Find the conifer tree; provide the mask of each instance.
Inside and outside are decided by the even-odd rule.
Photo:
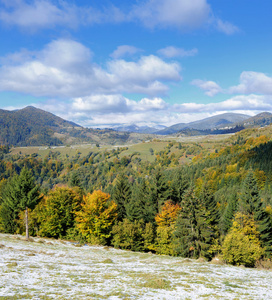
[[[220,230],[222,230],[223,234],[226,234],[231,227],[232,225],[232,221],[234,217],[234,215],[237,209],[237,205],[238,199],[236,194],[231,194],[226,207],[221,219],[220,226]]]
[[[35,184],[34,178],[31,174],[31,172],[25,167],[21,170],[20,175],[16,175],[10,179],[5,188],[2,196],[3,202],[3,206],[5,211],[9,212],[11,218],[12,215],[13,220],[9,220],[10,228],[14,228],[14,224],[12,224],[17,217],[18,219],[18,214],[20,210],[25,210],[26,239],[29,239],[28,224],[28,209],[33,209],[38,202],[41,198],[39,191],[39,186]]]
[[[252,215],[257,225],[257,230],[259,231],[260,235],[261,246],[265,249],[265,252],[267,256],[271,257],[272,253],[272,222],[271,218],[267,213],[261,200],[257,183],[257,181],[254,176],[253,172],[250,171],[245,179],[243,183],[242,190],[240,205],[241,212],[245,214]]]
[[[205,217],[203,214],[204,210],[200,203],[199,199],[195,195],[193,187],[191,185],[185,193],[183,200],[181,204],[181,212],[177,219],[176,225],[176,229],[174,232],[174,249],[177,254],[183,257],[188,257],[197,258],[200,256],[208,256],[209,245],[205,242],[209,234],[205,221]]]
[[[117,205],[118,219],[118,221],[122,221],[127,215],[127,211],[126,213],[128,203],[130,202],[131,196],[131,188],[129,183],[127,179],[124,175],[125,174],[122,174],[118,176],[116,184],[113,190],[112,198]]]
[[[181,203],[183,195],[185,191],[188,187],[188,181],[185,175],[184,170],[180,168],[174,174],[171,186],[171,190],[170,199],[176,203]]]
[[[208,245],[217,244],[217,243],[219,236],[219,222],[220,218],[218,208],[214,196],[212,189],[209,187],[207,183],[204,183],[200,192],[199,199],[200,202],[202,207],[202,217],[204,224],[204,226],[205,230],[201,233],[206,232],[206,236],[202,236],[205,237],[205,243]]]
[[[136,220],[140,220],[143,219],[146,223],[150,221],[150,217],[154,219],[155,213],[154,208],[151,202],[150,201],[150,195],[145,178],[140,183],[139,185],[135,186],[135,187],[132,194],[131,199],[127,206],[126,212],[127,214],[127,218],[132,222]]]
[[[155,172],[153,176],[152,189],[151,195],[152,199],[152,201],[156,207],[157,212],[159,212],[161,208],[164,204],[167,199],[168,201],[169,195],[169,186],[168,184],[165,176],[160,168],[158,168]]]

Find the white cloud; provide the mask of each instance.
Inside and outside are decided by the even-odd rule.
[[[204,26],[212,25],[218,30],[226,34],[232,34],[238,31],[237,27],[230,23],[214,17],[211,7],[206,0],[157,0],[137,1],[137,5],[130,4],[125,11],[120,3],[120,7],[114,6],[113,4],[103,5],[99,8],[85,4],[80,6],[64,0],[55,1],[51,0],[19,0],[7,1],[2,0],[2,5],[0,15],[0,21],[8,25],[14,25],[32,32],[45,28],[53,28],[57,26],[61,26],[71,28],[75,28],[79,26],[86,26],[94,24],[139,22],[146,27],[151,28],[159,27],[168,28],[174,28],[183,31],[198,29]]]
[[[194,48],[190,50],[186,50],[182,48],[172,47],[174,46],[168,46],[168,47],[158,50],[158,54],[159,54],[163,56],[168,58],[181,57],[195,56],[198,52],[199,51],[195,48]]]
[[[180,70],[180,66],[176,63],[167,63],[160,59],[160,58],[153,55],[149,56],[142,56],[138,62],[128,62],[124,60],[116,60],[109,62],[108,67],[110,72],[119,78],[126,82],[132,80],[136,82],[144,84],[144,82],[153,82],[160,79],[172,81],[177,81],[182,79],[179,74]]]
[[[212,113],[222,113],[227,111],[231,112],[244,111],[272,111],[272,97],[270,96],[258,95],[252,94],[250,95],[244,95],[236,96],[221,102],[204,104],[190,103],[176,104],[173,106],[176,111],[186,113],[199,113],[203,112]]]
[[[222,90],[221,88],[216,82],[212,81],[207,81],[196,79],[191,82],[191,84],[196,86],[205,91],[205,94],[212,97],[221,92],[222,92]]]
[[[44,0],[36,0],[28,2],[24,1],[11,1],[7,6],[8,6],[6,10],[2,9],[0,15],[0,20],[5,23],[9,25],[15,25],[33,30],[40,28],[50,28],[56,25],[64,25],[69,27],[73,27],[77,25],[79,20],[78,17],[79,9],[75,6],[71,5],[64,1],[60,2],[60,6],[59,7],[55,5],[50,1]]]
[[[264,74],[264,73],[248,71],[244,71],[240,76],[240,83],[238,86],[234,86],[229,89],[230,94],[231,93],[241,93],[246,94],[255,93],[268,95],[272,95],[272,77],[270,77]]]
[[[135,123],[139,125],[150,124],[150,123],[166,125],[168,126],[179,123],[185,123],[228,112],[241,113],[252,115],[265,111],[272,111],[272,96],[250,95],[241,95],[230,98],[218,103],[199,104],[194,102],[190,103],[175,104],[171,105],[167,103],[161,98],[144,98],[139,101],[132,100],[121,95],[96,95],[80,98],[73,99],[67,102],[63,102],[52,100],[45,102],[39,104],[39,107],[56,114],[64,118],[75,122],[84,126],[101,127],[109,127],[116,124],[129,123]]]
[[[90,96],[81,98],[75,98],[72,104],[72,108],[76,111],[86,112],[91,113],[97,113],[101,114],[110,113],[124,113],[130,111],[131,111],[131,106],[133,106],[134,102],[126,98],[121,95],[94,95]]]
[[[100,93],[104,94],[129,93],[142,93],[151,95],[155,95],[160,93],[164,93],[169,89],[163,82],[170,81],[177,81],[181,80],[180,71],[180,66],[176,63],[167,63],[158,57],[152,55],[148,56],[143,56],[137,61],[113,60],[109,61],[105,69],[91,62],[92,55],[91,51],[83,45],[75,41],[60,39],[52,42],[39,52],[36,52],[26,60],[18,60],[27,56],[17,54],[17,60],[10,63],[9,59],[3,59],[4,64],[0,69],[0,90],[5,91],[13,91],[31,94],[35,96],[64,97],[82,97]]]
[[[240,31],[238,27],[226,21],[223,21],[219,19],[218,18],[215,22],[217,30],[224,33],[228,35],[231,35]]]
[[[120,45],[122,46],[118,46],[117,48],[110,56],[114,58],[114,59],[118,59],[125,56],[130,56],[140,52],[142,52],[142,50],[133,46],[125,45]]]
[[[197,28],[204,24],[207,20],[209,16],[210,12],[210,7],[206,1],[207,0],[193,0],[189,1],[179,0],[149,0],[149,1],[141,3],[137,6],[136,6],[132,12],[133,15],[138,19],[146,26],[151,28],[158,27],[171,27],[178,28],[184,30]]]

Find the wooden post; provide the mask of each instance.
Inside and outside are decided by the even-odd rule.
[[[29,233],[28,218],[28,209],[26,206],[25,215],[25,219],[26,225],[25,223],[26,229],[26,238],[28,241],[29,237]]]

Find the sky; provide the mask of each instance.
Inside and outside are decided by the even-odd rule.
[[[155,125],[163,125],[168,126],[179,123],[185,123],[228,112],[247,114],[251,116],[265,111],[272,112],[272,4],[270,0],[101,0],[0,0],[0,109],[12,110],[22,108],[30,105],[48,111],[65,119],[86,127],[112,127],[120,124]]]

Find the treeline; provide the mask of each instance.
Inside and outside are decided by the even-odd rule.
[[[25,230],[24,220],[27,212],[29,221],[29,230],[31,235],[35,235],[58,238],[64,238],[136,251],[149,251],[159,254],[198,258],[203,257],[209,260],[216,256],[221,256],[226,262],[237,265],[253,266],[259,259],[271,259],[272,244],[271,171],[270,149],[272,144],[264,135],[256,138],[243,139],[239,138],[231,145],[217,150],[213,153],[198,152],[191,164],[181,166],[177,163],[179,158],[169,151],[172,146],[181,148],[179,144],[172,143],[163,151],[157,153],[154,162],[143,162],[137,153],[127,156],[122,156],[123,148],[97,153],[91,153],[84,157],[78,156],[61,160],[58,153],[51,153],[43,160],[36,157],[13,157],[0,161],[0,172],[2,180],[0,184],[0,227],[2,232],[21,233]],[[29,189],[24,188],[26,195],[22,196],[23,184],[26,176],[31,183]],[[39,186],[39,196],[35,195]]]

